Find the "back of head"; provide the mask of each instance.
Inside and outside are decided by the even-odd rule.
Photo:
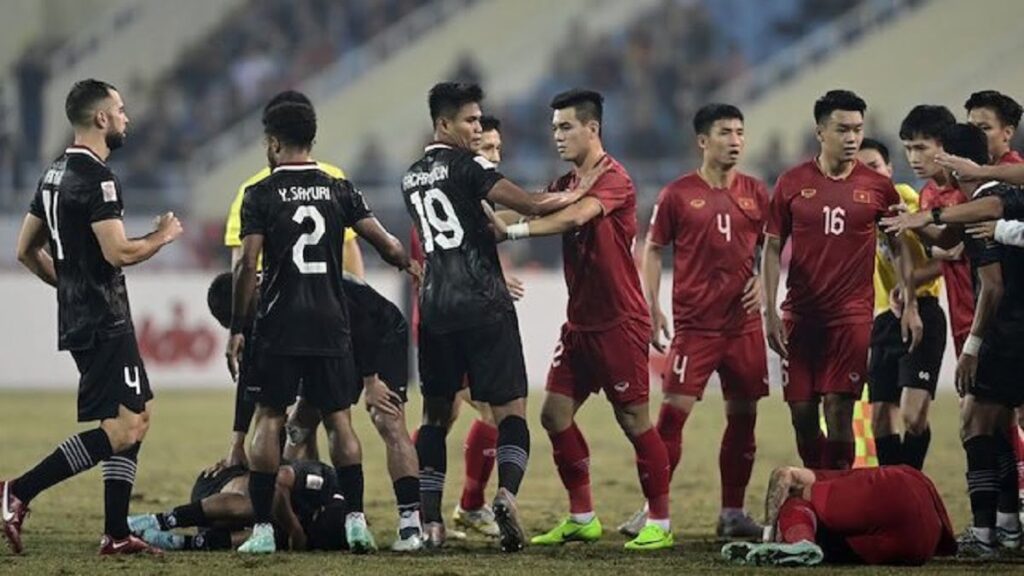
[[[294,90],[286,90],[278,93],[269,100],[263,109],[262,116],[264,121],[269,110],[277,105],[287,103],[300,104],[313,107],[311,100],[304,93]]]
[[[867,108],[866,102],[854,92],[847,90],[830,90],[815,102],[813,111],[816,124],[823,124],[830,116],[836,110],[858,112],[863,115]]]
[[[910,111],[901,124],[899,134],[900,140],[930,139],[942,144],[944,134],[948,128],[956,123],[956,119],[950,110],[944,106],[923,104],[916,106]]]
[[[111,84],[95,79],[87,79],[76,82],[67,95],[65,105],[66,116],[72,125],[76,127],[87,127],[91,124],[97,105],[109,97],[111,92],[117,90]]]
[[[741,111],[735,106],[729,104],[715,103],[711,103],[700,108],[695,115],[693,119],[693,127],[696,135],[708,135],[715,122],[719,120],[734,119],[744,121],[744,117]]]
[[[980,165],[984,165],[990,163],[990,157],[988,151],[987,138],[983,130],[976,126],[966,123],[954,123],[943,132],[942,136],[943,150],[949,154],[966,158]]]
[[[1001,123],[1005,126],[1019,127],[1022,115],[1022,106],[1012,98],[994,90],[985,90],[972,93],[964,106],[968,112],[975,109],[982,108],[992,110]]]
[[[459,82],[443,82],[434,85],[429,92],[428,103],[431,119],[434,124],[442,117],[450,119],[454,118],[462,107],[467,104],[482,102],[485,96],[483,91],[479,84]]]
[[[264,115],[263,121],[265,134],[278,140],[285,146],[301,149],[310,149],[316,136],[317,124],[315,111],[310,105],[292,102],[284,102],[269,108]]]
[[[232,291],[233,277],[231,272],[223,272],[214,278],[209,287],[207,295],[207,301],[209,310],[216,320],[225,328],[229,328],[231,319],[232,295]]]
[[[582,125],[592,121],[601,125],[603,121],[603,113],[604,97],[598,92],[586,89],[573,89],[557,94],[551,101],[550,108],[555,111],[573,107],[577,119]]]

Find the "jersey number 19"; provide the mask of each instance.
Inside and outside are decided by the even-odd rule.
[[[418,191],[411,194],[410,198],[419,216],[422,231],[424,251],[429,254],[433,252],[436,246],[446,250],[456,248],[461,245],[464,235],[464,231],[455,212],[453,205],[444,193],[440,189],[432,188],[427,190],[422,194]],[[440,214],[436,208],[440,206]]]

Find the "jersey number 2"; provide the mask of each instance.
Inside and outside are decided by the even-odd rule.
[[[427,190],[422,194],[418,191],[411,194],[410,198],[418,214],[423,234],[423,248],[426,253],[432,253],[436,245],[442,249],[452,249],[460,246],[464,236],[464,231],[458,219],[453,206],[448,198],[440,189],[432,188]],[[439,214],[437,209],[438,205],[441,209]]]
[[[327,274],[327,262],[306,261],[304,251],[306,246],[318,244],[322,238],[326,228],[324,219],[315,206],[304,205],[298,207],[293,217],[294,222],[301,224],[308,219],[313,221],[314,229],[299,236],[292,248],[292,256],[295,264],[301,274]]]

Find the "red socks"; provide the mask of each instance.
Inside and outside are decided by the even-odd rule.
[[[639,436],[631,439],[636,451],[637,465],[641,487],[644,494],[648,501],[649,517],[653,520],[667,520],[669,516],[669,464],[665,446],[657,431],[653,427]]]
[[[591,496],[589,470],[589,449],[582,435],[575,423],[560,433],[549,435],[553,448],[553,456],[560,478],[569,495],[570,505],[570,513],[581,514],[592,512],[593,508]]]
[[[463,510],[476,510],[481,508],[485,502],[484,492],[494,467],[496,455],[496,446],[498,431],[496,427],[492,426],[480,419],[475,419],[465,439],[464,448],[465,475],[460,505]]]
[[[669,477],[671,478],[681,459],[683,428],[688,417],[688,413],[668,403],[663,403],[661,406],[656,429],[666,449],[669,468]]]
[[[750,480],[756,451],[755,434],[756,414],[727,414],[727,424],[722,440],[719,457],[721,480],[722,508],[743,508],[746,489]]]
[[[817,523],[816,515],[807,501],[797,497],[789,497],[780,508],[777,528],[778,532],[777,539],[784,543],[792,544],[805,540],[815,543],[815,538]]]

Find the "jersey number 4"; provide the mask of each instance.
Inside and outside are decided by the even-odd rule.
[[[58,216],[58,203],[60,192],[55,190],[45,189],[42,192],[42,199],[47,225],[50,231],[55,247],[55,253],[54,255],[57,260],[64,260],[64,252],[60,234]]]
[[[464,235],[464,231],[451,202],[441,190],[436,188],[427,189],[422,195],[418,190],[409,196],[419,216],[422,231],[424,251],[429,254],[434,251],[435,245],[445,250],[457,248],[461,245]]]

